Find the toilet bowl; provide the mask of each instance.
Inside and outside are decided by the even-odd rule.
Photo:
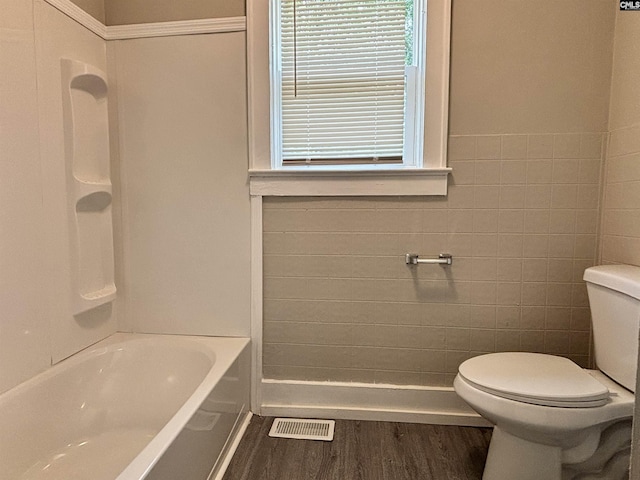
[[[584,370],[567,358],[543,354],[519,352],[492,353],[472,358],[461,364],[454,385],[456,392],[475,410],[495,426],[482,480],[569,480],[587,478],[628,479],[629,457],[638,349],[637,341],[640,322],[640,268],[627,266],[599,266],[585,271],[593,322],[595,357],[599,370]]]
[[[603,388],[607,395],[603,403],[587,396],[585,400],[570,399],[565,406],[561,406],[566,400],[559,395],[556,399],[548,391],[544,399],[518,398],[519,392],[514,393],[507,387],[502,391],[489,391],[485,388],[478,388],[478,379],[470,380],[459,373],[454,382],[455,391],[481,415],[495,426],[483,479],[488,480],[516,479],[521,480],[566,480],[571,478],[566,472],[574,470],[578,473],[586,473],[577,467],[594,456],[599,447],[611,449],[611,445],[601,445],[601,436],[607,428],[625,429],[627,433],[626,443],[616,446],[614,453],[627,448],[630,441],[632,416],[634,407],[634,394],[598,371],[584,370],[573,364],[578,369]],[[495,362],[510,362],[511,373],[516,375],[518,363],[526,363],[529,367],[522,370],[524,375],[543,357],[566,359],[547,355],[521,353],[498,353],[475,357],[479,360],[494,357]],[[603,459],[591,470],[600,472],[612,456]],[[581,375],[576,375],[576,383],[582,386],[586,383]],[[609,479],[625,478],[624,476],[601,477]],[[470,365],[461,364],[461,370],[467,370]],[[573,383],[569,381],[566,385],[568,392]],[[518,355],[516,363],[513,355]],[[547,370],[549,377],[554,376]],[[569,378],[565,372],[564,379]],[[581,401],[587,405],[580,406]]]

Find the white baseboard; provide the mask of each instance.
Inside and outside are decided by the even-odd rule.
[[[262,400],[260,414],[266,416],[300,417],[402,422],[468,426],[491,426],[488,422],[481,417],[457,396],[452,387],[441,387],[403,386],[372,384],[331,382],[314,382],[264,379],[261,384]]]

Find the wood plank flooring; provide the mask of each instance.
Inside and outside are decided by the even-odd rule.
[[[222,480],[442,480],[481,480],[492,429],[383,422],[350,421],[337,420],[333,442],[282,439],[267,437],[274,418],[254,416]]]

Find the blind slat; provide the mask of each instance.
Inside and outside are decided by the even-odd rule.
[[[282,158],[297,162],[314,158],[324,162],[328,159],[371,159],[377,157],[401,158],[403,153],[405,85],[405,37],[406,1],[372,0],[297,0],[294,36],[293,0],[281,0],[281,80]],[[297,96],[294,95],[294,83],[297,89]]]

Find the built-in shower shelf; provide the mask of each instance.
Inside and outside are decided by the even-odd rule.
[[[81,294],[74,299],[73,314],[76,315],[98,307],[107,303],[111,302],[116,298],[117,290],[115,285],[111,284],[100,290],[90,292]]]
[[[112,187],[110,179],[109,128],[108,115],[108,87],[105,74],[94,66],[72,59],[61,59],[62,89],[66,167],[67,175],[67,198],[69,225],[72,294],[71,309],[75,316],[113,301],[115,297],[112,209]]]
[[[81,200],[82,198],[98,193],[105,193],[111,196],[112,192],[112,187],[111,182],[107,181],[99,182],[91,182],[74,179],[74,188],[75,198],[76,202]]]

